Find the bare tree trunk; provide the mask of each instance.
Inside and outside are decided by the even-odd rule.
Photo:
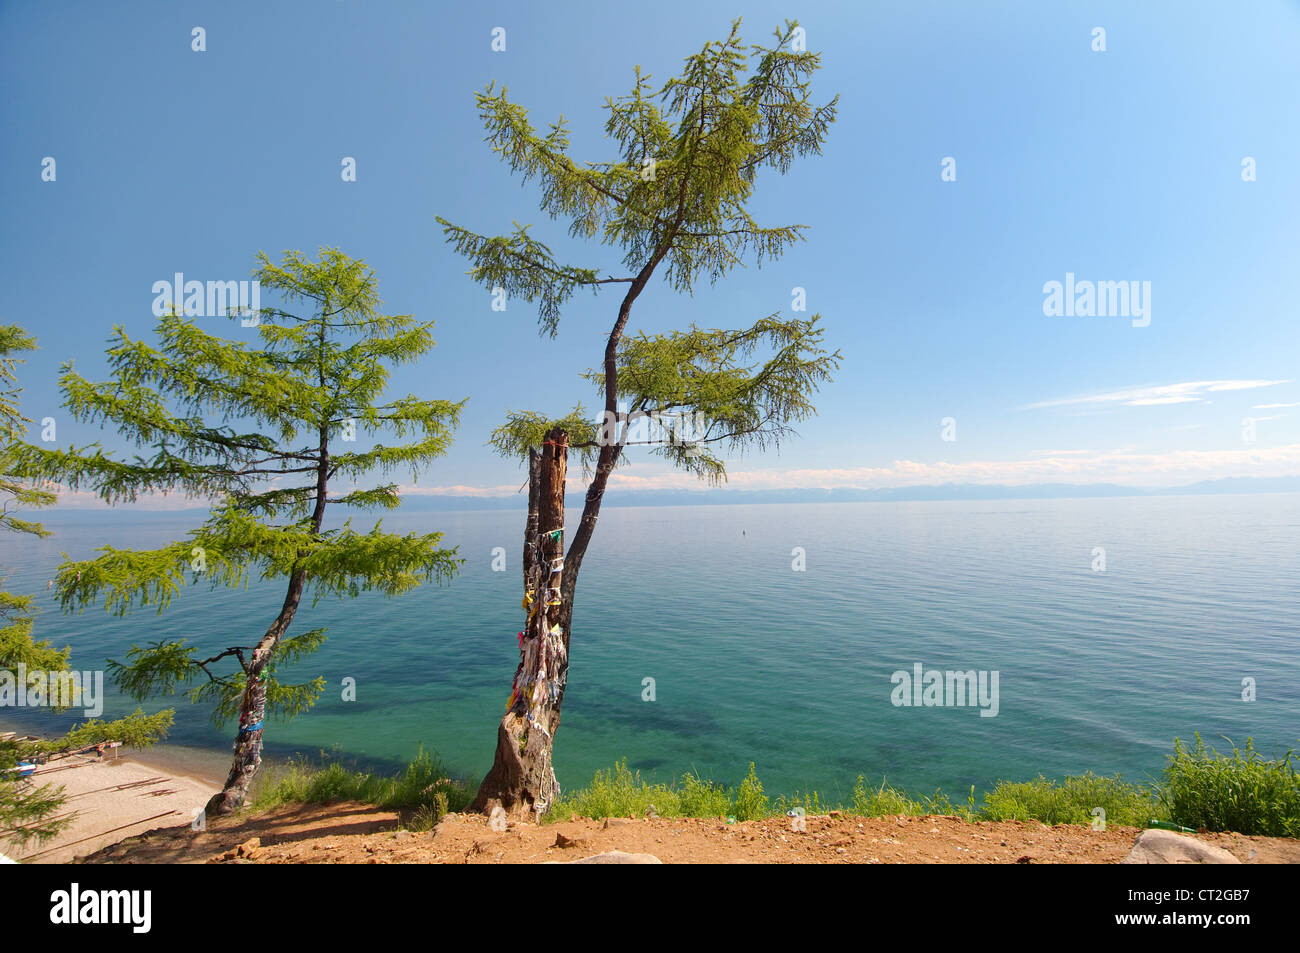
[[[239,659],[244,669],[246,682],[241,701],[238,732],[235,740],[232,766],[222,790],[212,797],[205,807],[205,815],[220,815],[232,813],[242,805],[254,777],[261,764],[267,689],[264,675],[279,645],[293,621],[305,588],[306,572],[294,565],[280,613],[253,650],[252,660],[246,661],[241,653]],[[316,463],[316,483],[311,521],[312,534],[319,535],[323,526],[331,467],[329,447],[329,419],[322,419],[318,426],[319,442]],[[321,359],[318,378],[321,388],[325,386],[324,358],[326,334],[323,319],[318,334]],[[322,315],[330,313],[328,293],[322,305]]]
[[[494,764],[480,786],[471,810],[488,813],[499,807],[507,813],[532,819],[542,817],[560,795],[552,764],[553,741],[558,726],[568,666],[569,632],[562,593],[564,576],[564,498],[568,435],[557,428],[547,432],[541,454],[530,454],[529,511],[525,534],[523,564],[526,622],[519,639],[520,656],[506,713],[500,722]]]
[[[261,763],[263,721],[265,717],[266,685],[260,676],[249,672],[247,676],[246,685],[241,704],[239,727],[235,742],[232,766],[222,790],[212,796],[205,808],[205,814],[215,816],[233,813],[242,805],[252,780]]]
[[[290,578],[290,584],[280,613],[254,649],[251,660],[244,664],[246,681],[240,707],[239,726],[234,745],[234,754],[231,768],[223,788],[209,800],[204,810],[206,815],[215,816],[233,813],[243,804],[252,781],[260,766],[263,743],[263,726],[266,713],[266,683],[263,676],[280,642],[294,618],[304,589],[305,573],[298,569]]]
[[[552,536],[547,532],[564,524],[564,482],[569,435],[556,428],[548,431],[540,457],[530,452],[530,503],[524,550],[525,595],[551,590],[559,597],[553,600],[535,594],[547,604],[531,615],[520,641],[521,659],[507,711],[500,724],[494,765],[484,779],[469,810],[490,813],[499,806],[506,814],[542,816],[560,795],[550,759],[566,683],[571,620],[578,573],[593,534],[607,483],[621,452],[622,440],[601,447],[594,476],[587,490],[583,512],[565,556],[563,534]],[[663,240],[627,290],[604,350],[605,410],[617,415],[617,351],[634,303],[671,246],[671,236]],[[549,697],[537,694],[538,679],[544,674]],[[680,226],[683,211],[679,211],[673,232]]]

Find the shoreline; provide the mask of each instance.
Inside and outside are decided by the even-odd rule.
[[[229,756],[206,750],[164,743],[149,749],[115,749],[102,755],[74,755],[40,766],[32,777],[33,783],[60,786],[67,801],[56,816],[67,817],[68,825],[54,837],[40,843],[33,840],[20,844],[5,833],[0,833],[0,854],[21,863],[69,863],[128,837],[159,828],[190,826],[209,798],[220,789],[229,767]],[[34,735],[39,733],[3,722],[0,730]]]
[[[150,766],[174,775],[183,776],[199,783],[221,786],[230,767],[230,754],[210,748],[174,743],[164,740],[148,748],[121,748],[119,757]],[[49,733],[27,723],[19,723],[0,716],[0,733],[13,732],[18,736],[48,737]],[[104,757],[109,761],[113,760],[111,753]]]
[[[146,749],[131,749],[129,755],[132,761],[217,788],[223,784],[230,768],[231,758],[230,754],[209,749],[163,743]],[[268,763],[270,759],[264,759],[264,763]]]

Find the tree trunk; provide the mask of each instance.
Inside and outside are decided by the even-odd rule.
[[[241,700],[239,727],[235,741],[232,765],[223,789],[211,798],[204,809],[207,815],[217,816],[233,813],[242,805],[252,781],[261,763],[263,725],[266,713],[266,683],[263,676],[280,642],[295,616],[305,586],[305,572],[297,569],[291,577],[285,600],[280,613],[254,649],[252,659],[245,666],[246,684]]]
[[[246,675],[246,684],[241,701],[239,727],[235,742],[232,766],[222,790],[211,798],[205,808],[207,815],[231,814],[241,806],[261,762],[263,727],[266,711],[266,686],[264,675],[280,643],[294,619],[305,588],[306,571],[295,567],[290,575],[287,591],[280,613],[255,647],[251,661],[244,665],[243,655],[239,656]],[[329,451],[329,423],[324,419],[318,426],[319,441],[314,506],[310,521],[313,534],[321,533],[326,508],[331,459]],[[325,384],[323,362],[325,327],[322,322],[319,335],[322,356],[321,387]],[[329,312],[328,296],[322,313]]]
[[[207,815],[217,816],[233,813],[241,806],[261,762],[263,723],[265,716],[266,686],[260,675],[248,673],[246,686],[242,697],[238,731],[235,742],[232,766],[223,789],[211,798],[204,809]]]
[[[519,637],[520,657],[505,715],[500,722],[494,764],[480,786],[471,810],[491,814],[498,806],[507,814],[536,820],[546,813],[560,795],[552,764],[552,748],[559,721],[567,673],[569,636],[562,592],[564,576],[564,499],[568,436],[563,430],[553,429],[547,433],[541,453],[530,454],[529,513],[526,525],[523,560],[525,627]]]
[[[578,572],[593,534],[607,482],[621,452],[622,440],[601,447],[581,517],[566,556],[562,536],[552,538],[547,531],[564,525],[564,488],[568,435],[557,428],[547,432],[541,455],[530,454],[530,501],[524,548],[525,602],[542,587],[542,603],[546,587],[558,588],[559,598],[530,615],[520,639],[521,659],[506,714],[500,723],[494,765],[484,779],[470,810],[491,813],[499,807],[507,814],[542,816],[560,795],[550,759],[566,683],[571,622]],[[660,244],[627,290],[604,350],[605,410],[617,414],[617,350],[633,304],[672,245],[670,236]],[[544,674],[550,698],[534,693],[540,676]],[[673,232],[680,226],[683,212],[679,211]],[[563,571],[550,571],[557,560]]]

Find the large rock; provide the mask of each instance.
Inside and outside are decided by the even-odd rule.
[[[1128,864],[1240,864],[1239,860],[1226,850],[1202,842],[1192,837],[1165,830],[1149,829],[1140,833],[1131,851],[1121,863]]]

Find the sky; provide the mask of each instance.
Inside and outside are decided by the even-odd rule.
[[[603,131],[605,98],[628,92],[636,64],[662,82],[708,40],[723,38],[738,15],[747,41],[766,41],[785,18],[797,18],[824,65],[813,81],[815,100],[841,99],[823,154],[760,176],[750,211],[763,223],[807,225],[806,240],[764,267],[741,269],[684,297],[657,277],[635,305],[632,330],[743,326],[791,305],[799,287],[844,362],[815,400],[820,412],[778,450],[728,459],[729,487],[748,489],[1050,482],[1174,486],[1213,478],[1300,475],[1300,325],[1298,321],[1300,3],[1117,2],[489,3],[470,5],[345,0],[203,3],[0,2],[0,320],[33,330],[42,347],[20,371],[27,416],[56,419],[56,444],[121,441],[71,421],[59,407],[58,369],[68,359],[88,377],[105,377],[104,343],[114,324],[149,340],[157,280],[245,280],[258,253],[334,246],[374,267],[387,310],[435,320],[436,350],[393,376],[394,392],[469,401],[453,449],[416,480],[415,492],[488,496],[515,493],[523,479],[518,463],[496,457],[486,442],[509,408],[563,415],[576,404],[601,405],[580,372],[598,363],[619,303],[619,285],[569,301],[555,339],[539,336],[534,306],[514,300],[499,312],[445,240],[435,216],[493,235],[524,222],[565,261],[605,269],[618,263],[612,250],[571,240],[484,143],[473,94],[495,80],[543,127],[562,113],[570,121],[576,160],[614,159]],[[1134,282],[1130,313],[1103,315],[1051,304],[1051,283]],[[634,450],[610,488],[691,489],[698,481]],[[355,159],[356,181],[343,181],[344,158]],[[504,28],[505,50],[492,50],[494,28]],[[249,333],[215,316],[230,337]]]

